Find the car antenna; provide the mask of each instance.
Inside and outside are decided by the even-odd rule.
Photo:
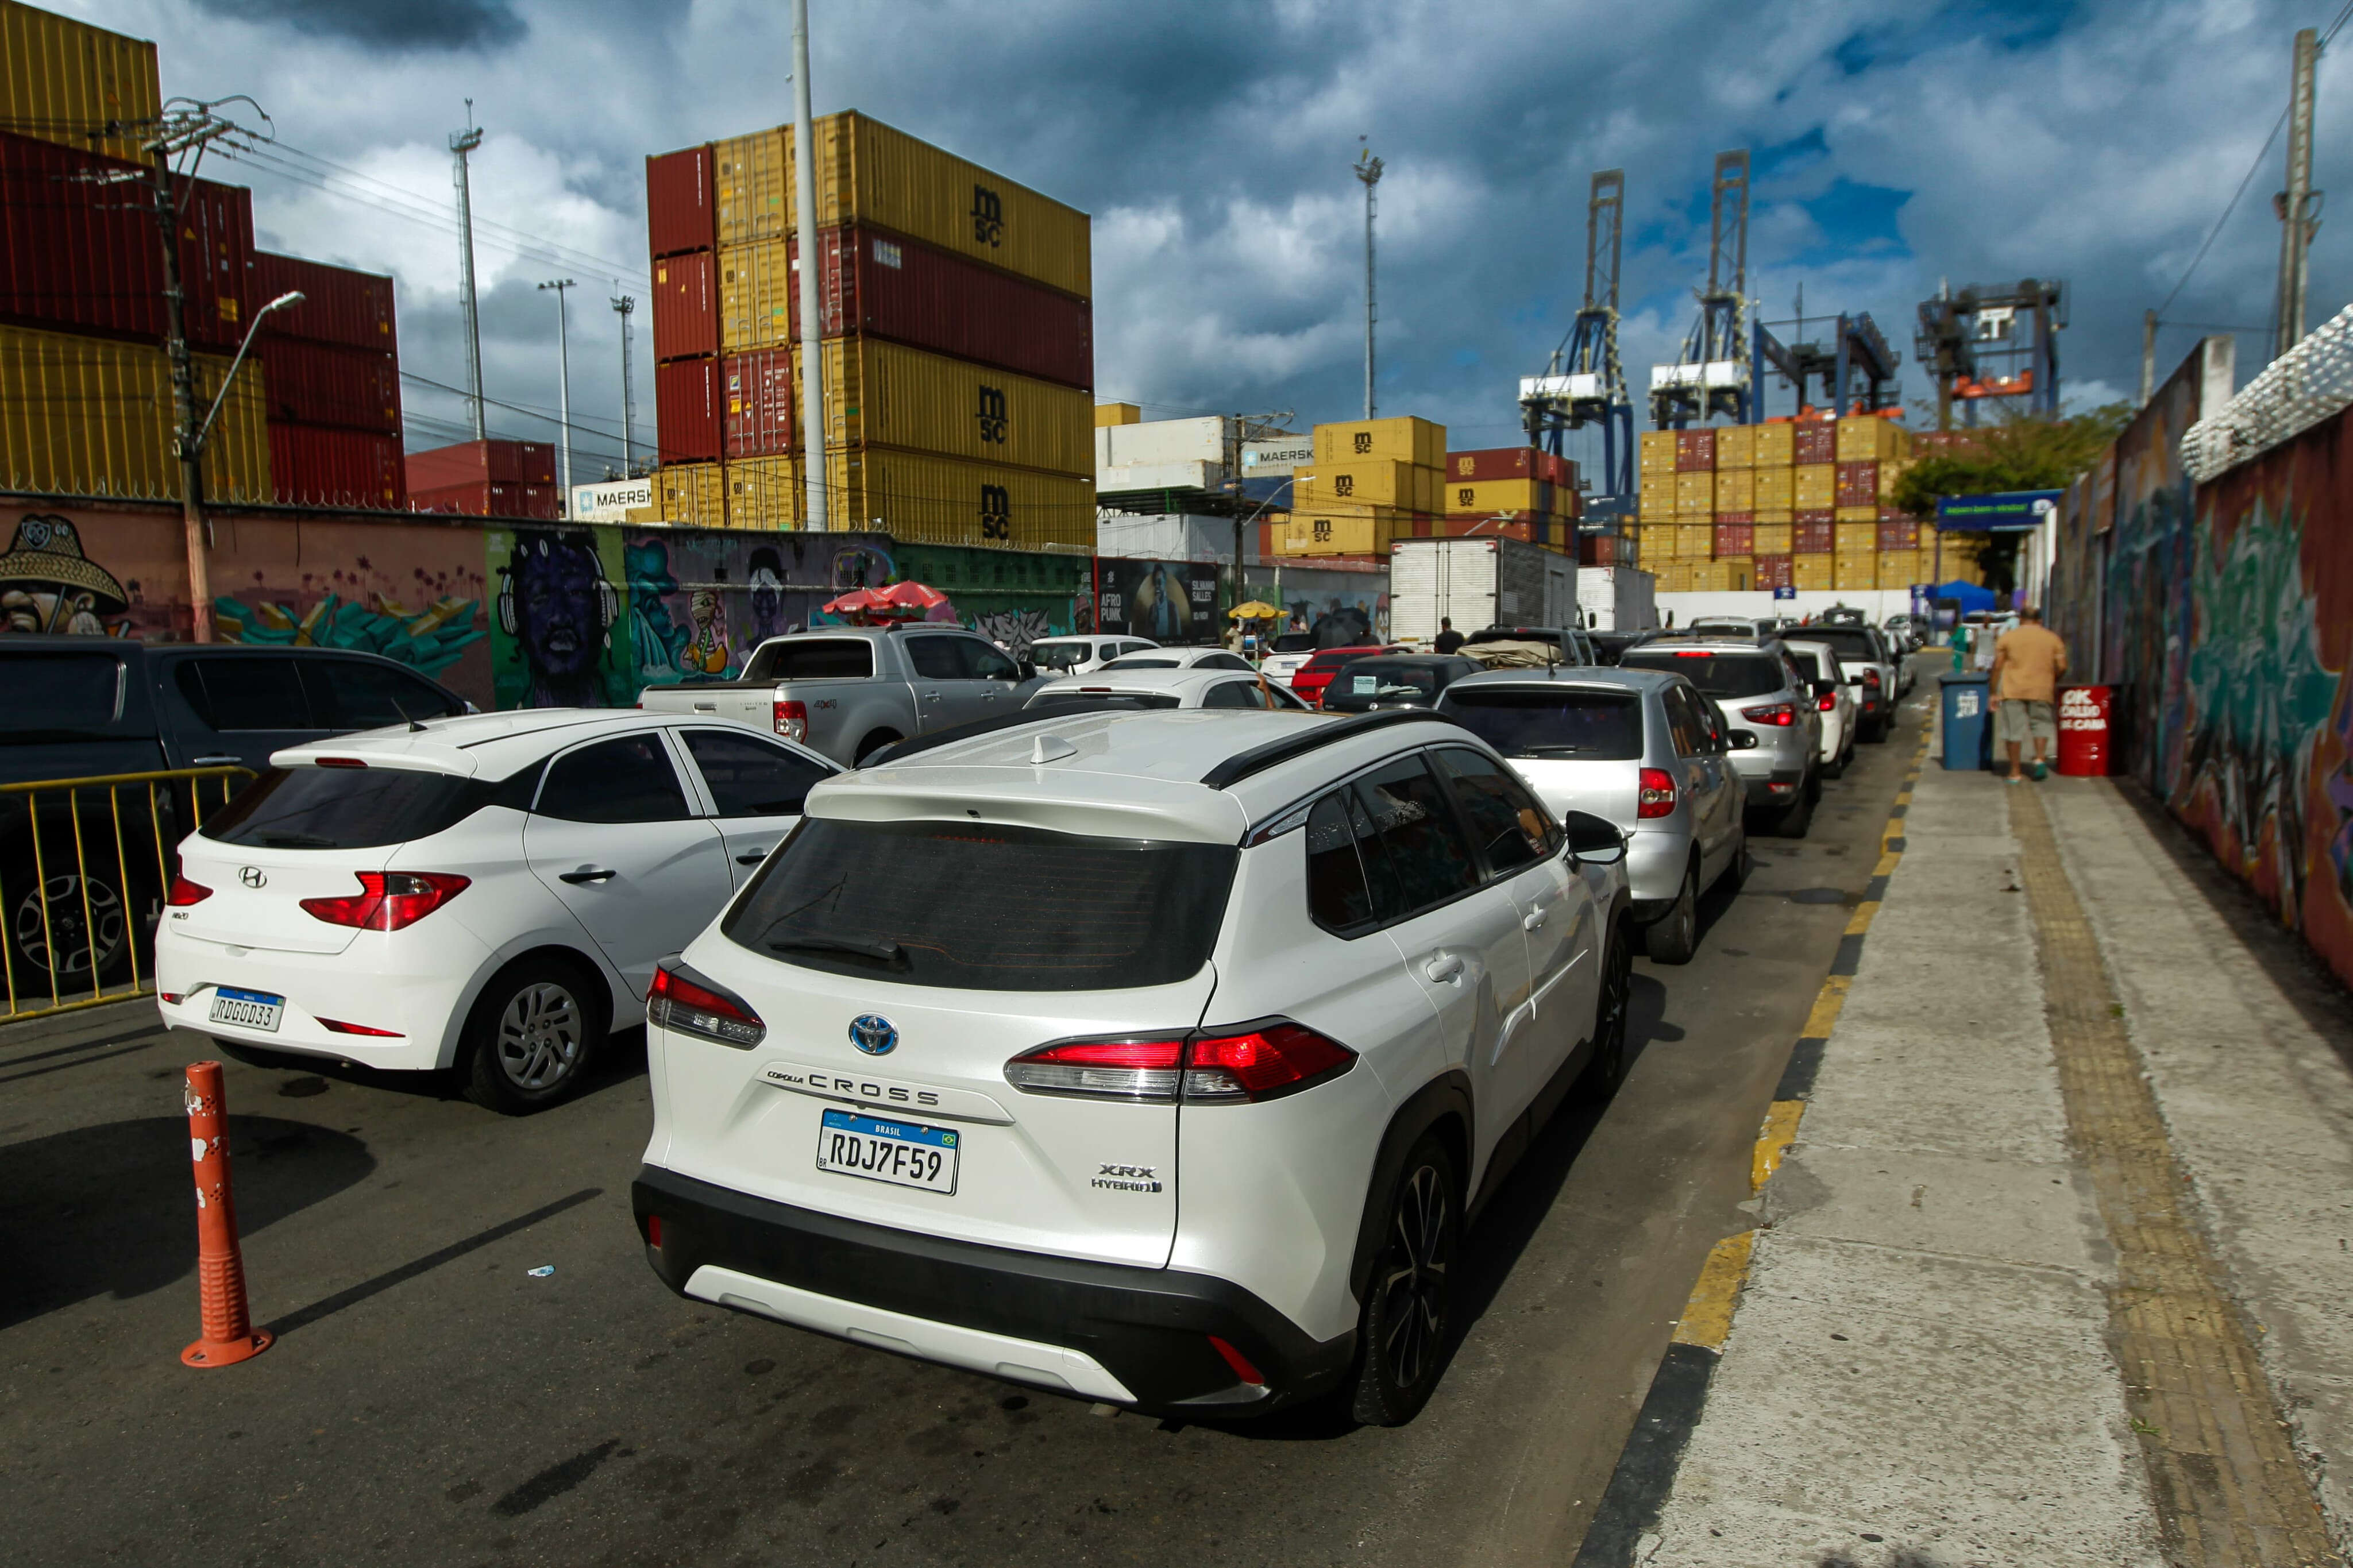
[[[388,698],[396,710],[406,723],[408,732],[425,732],[427,728],[425,724],[407,714],[396,698]]]

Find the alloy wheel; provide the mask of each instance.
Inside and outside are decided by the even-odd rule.
[[[111,884],[67,872],[49,877],[39,895],[28,892],[19,900],[13,923],[17,950],[32,965],[63,978],[87,976],[95,965],[101,973],[113,960],[125,935],[126,922],[121,900]]]
[[[533,1092],[545,1091],[565,1080],[578,1063],[586,1032],[582,1006],[569,990],[559,984],[543,981],[526,985],[513,994],[500,1016],[494,1045],[501,1074],[518,1089]]]
[[[1391,1382],[1401,1390],[1417,1386],[1437,1357],[1445,1326],[1447,1279],[1452,1245],[1451,1205],[1440,1173],[1430,1164],[1417,1167],[1400,1189],[1393,1215],[1387,1276],[1382,1279],[1384,1342],[1380,1348]]]

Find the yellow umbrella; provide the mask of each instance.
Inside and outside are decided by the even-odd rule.
[[[1229,611],[1229,618],[1266,619],[1280,617],[1282,612],[1277,608],[1258,601],[1251,601]]]

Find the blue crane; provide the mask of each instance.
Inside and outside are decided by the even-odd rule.
[[[1587,268],[1583,303],[1567,335],[1553,353],[1546,374],[1520,380],[1520,402],[1524,425],[1532,444],[1563,457],[1566,432],[1598,424],[1604,434],[1604,469],[1594,500],[1614,500],[1630,510],[1635,493],[1633,411],[1617,345],[1624,181],[1622,169],[1594,174],[1589,194]]]

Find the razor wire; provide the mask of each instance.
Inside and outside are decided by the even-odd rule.
[[[2211,416],[2194,422],[2182,436],[2183,466],[2193,480],[2202,484],[2315,426],[2353,403],[2353,306],[2349,306],[2275,360]]]

